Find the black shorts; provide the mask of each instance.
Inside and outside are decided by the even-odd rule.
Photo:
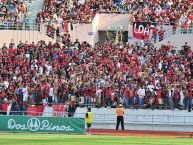
[[[91,126],[91,124],[89,123],[87,123],[87,127],[90,128]]]

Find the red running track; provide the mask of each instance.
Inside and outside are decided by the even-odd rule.
[[[120,130],[104,129],[92,129],[91,132],[92,135],[102,135],[119,136],[132,136],[149,137],[163,137],[180,138],[192,138],[193,136],[193,132],[181,132],[165,131],[146,131],[130,130],[123,130],[125,131]]]

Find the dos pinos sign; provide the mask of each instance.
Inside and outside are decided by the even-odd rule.
[[[1,116],[0,119],[0,131],[5,131],[24,132],[39,132],[58,133],[83,134],[85,131],[85,122],[84,118],[68,118],[50,117],[38,117],[20,116]]]

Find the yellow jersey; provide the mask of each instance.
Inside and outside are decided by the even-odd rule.
[[[86,119],[86,123],[91,124],[93,121],[93,113],[91,112],[87,112]]]

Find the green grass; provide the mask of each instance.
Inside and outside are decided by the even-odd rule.
[[[137,137],[116,136],[106,136],[86,135],[73,135],[53,134],[44,134],[16,133],[15,134],[11,133],[0,133],[0,145],[193,145],[193,139],[189,138],[167,138]]]

